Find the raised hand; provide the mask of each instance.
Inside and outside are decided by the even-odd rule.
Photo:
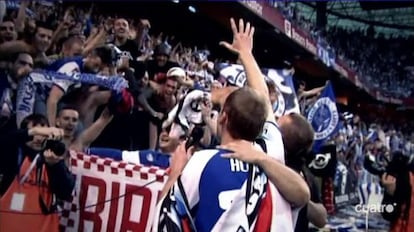
[[[384,173],[381,178],[381,182],[383,185],[386,192],[391,195],[394,195],[396,187],[396,178],[392,176],[387,174],[388,173]]]
[[[253,26],[252,27],[248,21],[245,26],[243,19],[239,19],[239,27],[237,28],[236,24],[233,18],[231,18],[230,21],[231,27],[233,34],[233,39],[232,44],[229,43],[224,41],[220,42],[220,45],[225,47],[226,48],[230,51],[236,54],[240,54],[242,52],[246,52],[251,53],[253,48],[253,37],[255,29]]]
[[[140,19],[140,22],[139,22],[142,27],[150,29],[151,27],[150,21],[147,19]]]
[[[212,104],[211,104],[210,100],[206,100],[201,103],[201,109],[202,115],[205,120],[209,118],[211,115],[212,108]]]

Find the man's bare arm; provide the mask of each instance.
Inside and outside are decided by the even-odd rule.
[[[109,112],[108,108],[105,108],[98,119],[89,127],[84,131],[79,136],[72,145],[71,148],[72,149],[76,151],[83,151],[85,147],[86,148],[89,147],[92,142],[96,140],[96,139],[102,132],[105,128],[111,121],[113,119],[113,115]]]
[[[28,1],[22,1],[21,3],[20,1],[20,6],[17,17],[15,21],[15,25],[17,33],[18,32],[24,32],[25,27],[26,9],[28,7],[30,2]]]
[[[261,167],[271,181],[279,191],[284,198],[294,207],[301,207],[308,203],[310,199],[310,190],[307,184],[301,176],[293,170],[286,166],[282,163],[253,146],[249,141],[241,141],[233,143],[227,144],[221,147],[227,150],[235,151],[233,153],[229,153],[222,156],[228,158],[234,158],[249,163],[254,164]]]
[[[267,121],[271,122],[275,122],[275,119],[270,101],[268,97],[268,89],[265,80],[261,71],[252,53],[253,45],[253,37],[255,29],[251,26],[249,22],[245,25],[244,21],[240,18],[238,29],[234,20],[235,19],[231,19],[230,22],[233,33],[233,40],[232,44],[225,42],[221,42],[220,44],[238,55],[241,62],[245,69],[248,86],[255,90],[263,97],[267,104],[268,114]]]
[[[58,104],[60,100],[64,95],[64,93],[59,87],[55,86],[53,86],[49,94],[49,96],[47,100],[47,115],[49,123],[51,126],[55,126],[56,119],[57,113]]]
[[[307,216],[309,221],[314,225],[319,228],[323,228],[326,225],[327,221],[327,212],[323,204],[312,202],[314,201],[309,201],[308,205],[307,206]]]

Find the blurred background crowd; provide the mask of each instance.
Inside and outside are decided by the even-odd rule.
[[[369,26],[361,29],[357,27],[331,26],[324,28],[318,27],[315,22],[312,22],[306,13],[300,11],[297,3],[293,2],[276,2],[274,6],[296,25],[311,33],[315,40],[320,41],[327,44],[328,50],[334,55],[346,61],[346,63],[351,69],[356,70],[358,76],[363,85],[378,90],[387,96],[400,97],[412,97],[413,81],[413,53],[410,49],[406,49],[413,40],[413,36],[403,35],[396,33],[391,34],[379,32],[375,30],[374,26]]]

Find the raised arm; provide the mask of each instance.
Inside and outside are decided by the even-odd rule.
[[[15,21],[16,31],[19,32],[23,32],[25,27],[26,10],[30,3],[29,1],[21,1],[20,4],[20,6],[17,17]]]
[[[76,151],[83,151],[85,147],[86,148],[89,147],[92,142],[96,140],[96,139],[102,132],[105,128],[111,121],[113,118],[113,114],[111,114],[107,107],[103,111],[100,116],[93,124],[80,134],[80,135],[72,145],[71,148],[72,149]]]
[[[63,90],[59,87],[55,85],[53,85],[51,89],[46,103],[47,105],[47,115],[49,123],[52,126],[54,126],[56,122],[56,119],[58,104],[61,99],[64,95],[65,94]]]
[[[220,46],[221,45],[225,47],[232,52],[238,55],[241,62],[245,69],[248,86],[255,90],[266,99],[268,111],[267,121],[271,122],[275,122],[275,118],[273,113],[272,106],[268,97],[268,89],[265,80],[261,71],[252,53],[253,45],[253,37],[255,28],[251,26],[249,22],[245,24],[241,18],[239,21],[238,29],[234,20],[235,19],[230,19],[231,28],[233,32],[233,40],[232,44],[225,42],[220,42]]]
[[[322,92],[328,84],[329,82],[327,81],[325,85],[320,87],[315,88],[307,91],[303,91],[298,97],[310,97],[318,94]]]
[[[144,108],[144,110],[152,115],[152,116],[157,117],[158,112],[153,109],[148,102],[148,100],[154,93],[154,92],[151,88],[147,88],[142,91],[142,92],[138,97],[138,101],[140,105]]]

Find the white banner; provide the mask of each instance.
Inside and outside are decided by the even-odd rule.
[[[71,171],[76,177],[76,183],[74,196],[71,203],[65,203],[64,210],[61,216],[61,221],[62,231],[79,231],[108,232],[131,231],[150,231],[157,199],[168,177],[165,170],[154,167],[147,167],[134,165],[79,153],[80,154],[71,154]]]

